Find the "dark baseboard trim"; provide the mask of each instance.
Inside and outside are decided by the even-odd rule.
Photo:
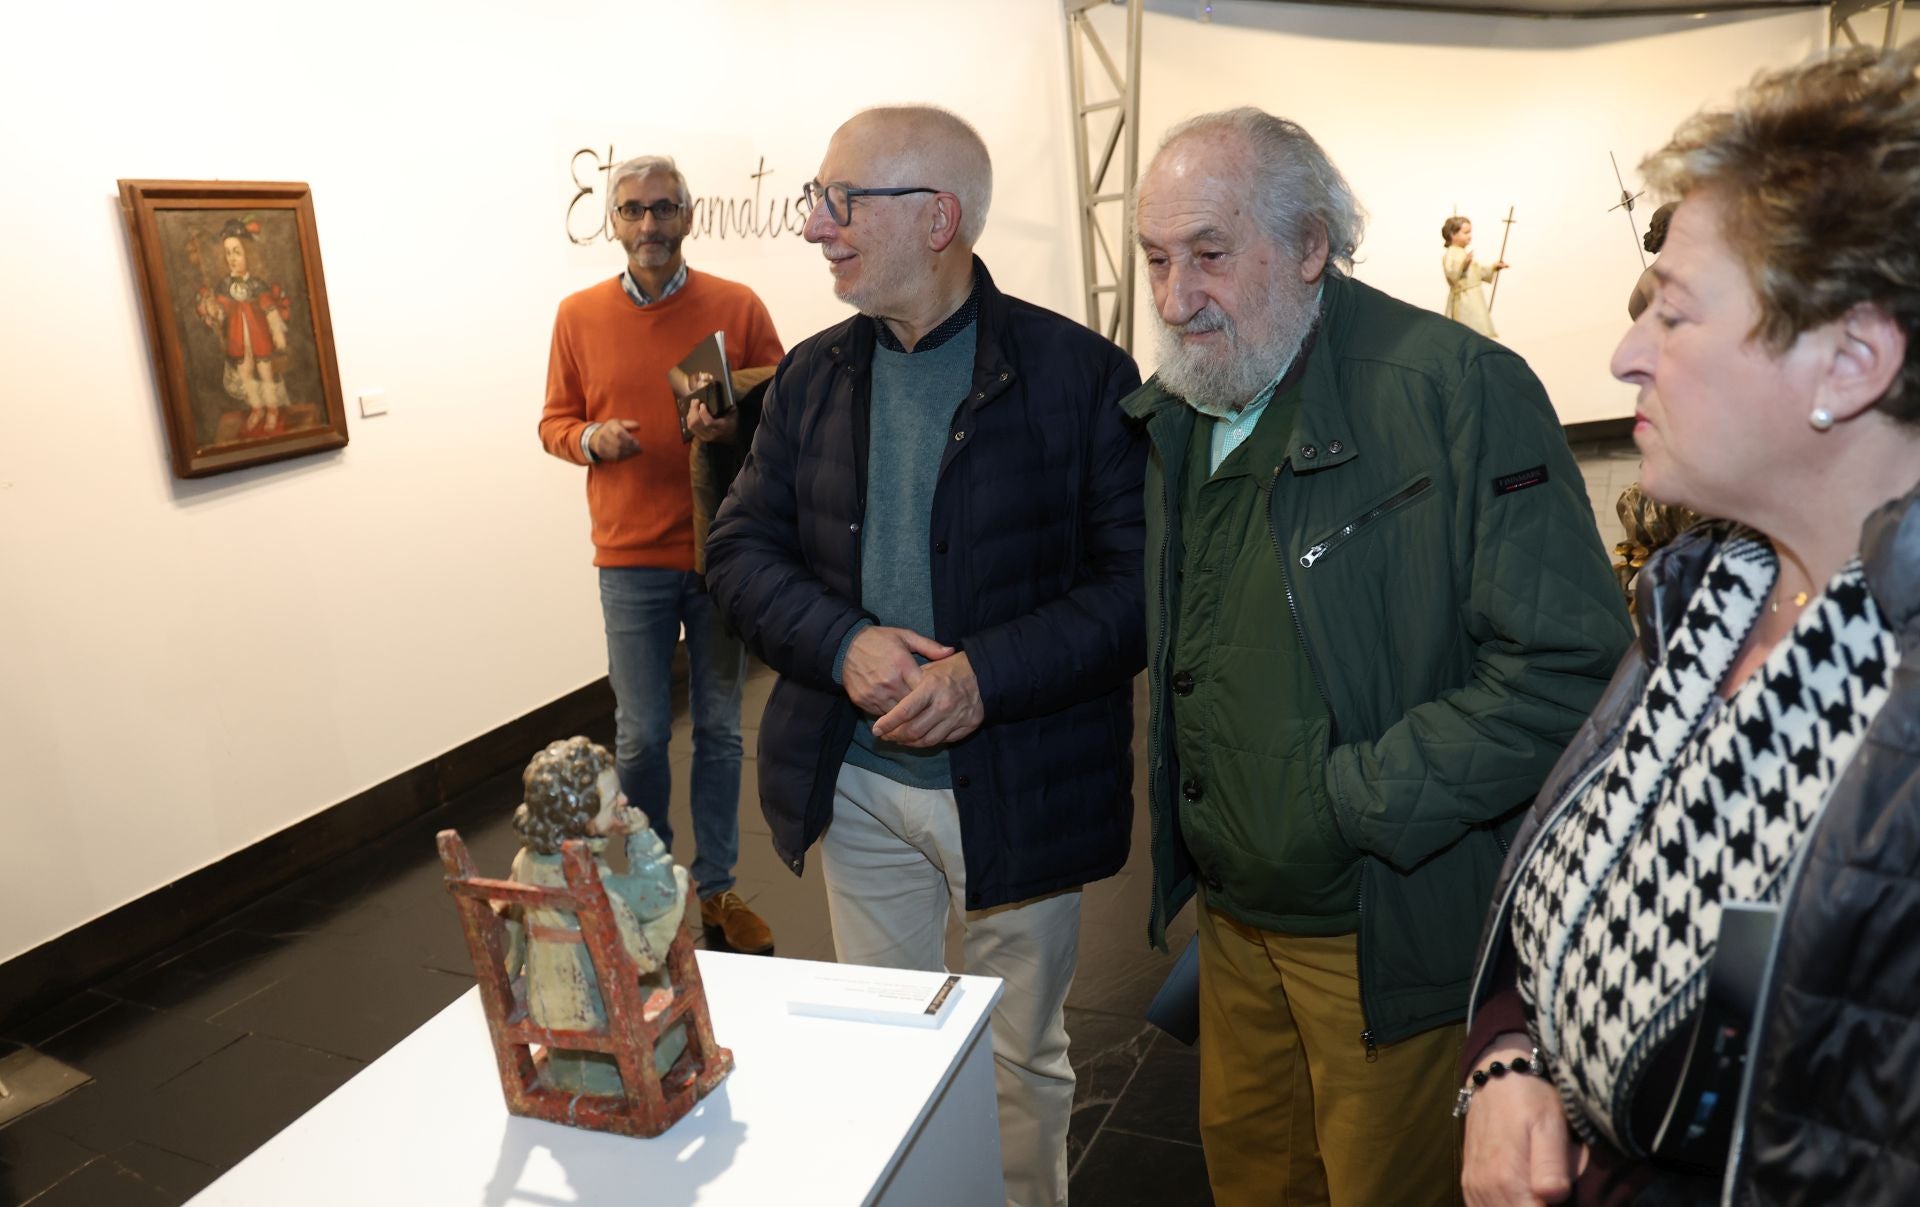
[[[404,825],[509,768],[521,765],[554,737],[576,733],[611,716],[615,701],[607,679],[603,677],[230,855],[147,894],[0,965],[0,1027],[22,1021],[192,935],[301,876]],[[676,666],[676,695],[686,672]]]
[[[1635,421],[1632,417],[1592,421],[1563,425],[1564,432],[1569,444],[1616,441],[1630,439]]]

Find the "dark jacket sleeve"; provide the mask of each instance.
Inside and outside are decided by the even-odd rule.
[[[737,371],[733,373],[737,415],[735,437],[732,441],[694,442],[691,449],[695,570],[704,575],[706,568],[705,551],[713,520],[720,504],[738,473],[759,423],[763,397],[776,366],[768,365]]]
[[[1145,431],[1127,420],[1118,404],[1141,384],[1133,361],[1116,350],[1108,357],[1086,432],[1087,464],[1080,509],[1082,563],[1074,585],[1066,593],[1013,620],[970,634],[961,642],[977,678],[988,723],[1040,716],[1099,696],[1127,683],[1146,664],[1143,565],[1143,491],[1146,449]]]
[[[803,553],[795,489],[797,420],[804,404],[803,387],[789,354],[767,390],[762,415],[747,458],[714,521],[706,549],[706,583],[718,606],[754,654],[783,676],[823,691],[840,692],[832,677],[833,662],[844,634],[858,621],[872,616],[816,576]]]
[[[1600,541],[1581,474],[1542,387],[1523,361],[1505,352],[1477,356],[1447,407],[1446,425],[1467,567],[1460,614],[1475,653],[1466,683],[1412,709],[1376,740],[1345,743],[1329,753],[1327,776],[1339,824],[1351,844],[1406,870],[1457,842],[1471,826],[1500,818],[1530,799],[1600,695],[1632,638],[1624,601]],[[1546,477],[1540,484],[1500,494],[1494,480],[1538,468]]]
[[[1457,1077],[1463,1085],[1478,1066],[1485,1052],[1501,1034],[1527,1032],[1524,1003],[1517,986],[1511,960],[1507,958],[1495,975],[1492,992],[1480,1004],[1473,1017],[1462,1048]]]

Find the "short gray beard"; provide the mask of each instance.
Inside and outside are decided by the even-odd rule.
[[[858,312],[880,321],[896,316],[885,312],[906,309],[924,286],[911,267],[886,258],[876,261],[863,254],[864,265],[861,277],[850,292],[839,298],[843,303],[852,307]]]
[[[630,262],[637,262],[641,260],[642,254],[650,245],[642,243],[639,232],[635,232],[630,241],[622,244],[623,248],[627,251]],[[664,263],[672,263],[674,257],[679,253],[684,241],[684,236],[664,238],[659,245],[664,249],[666,256]]]
[[[1182,325],[1174,326],[1162,320],[1156,321],[1157,376],[1161,385],[1199,412],[1219,419],[1235,416],[1286,369],[1302,345],[1314,319],[1313,296],[1278,289],[1269,296],[1268,309],[1277,337],[1264,348],[1245,344],[1235,322],[1211,302]],[[1183,343],[1181,334],[1218,330],[1226,333],[1226,349],[1217,352]]]

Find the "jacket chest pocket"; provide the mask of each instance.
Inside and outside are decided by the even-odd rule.
[[[1319,538],[1298,557],[1297,564],[1301,569],[1310,570],[1318,563],[1370,529],[1388,516],[1431,495],[1434,482],[1430,475],[1422,474],[1366,507],[1337,527]]]

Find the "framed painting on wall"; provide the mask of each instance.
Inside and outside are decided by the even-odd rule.
[[[269,183],[119,180],[121,204],[130,234],[174,472],[178,477],[200,477],[345,446],[348,436],[310,191],[305,183]]]

